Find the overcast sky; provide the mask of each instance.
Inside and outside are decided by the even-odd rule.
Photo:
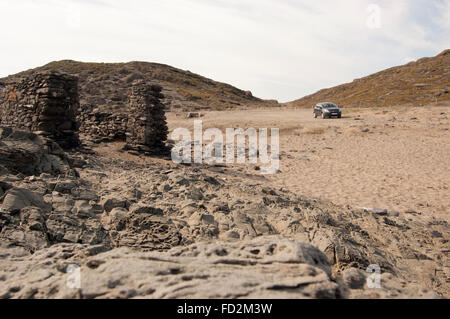
[[[450,0],[319,0],[97,0],[0,0],[0,77],[42,65],[55,60],[70,59],[88,62],[126,62],[135,60],[164,63],[251,91],[258,97],[276,99],[283,102],[299,98],[323,88],[340,84],[397,65],[426,56],[433,56],[450,47]]]

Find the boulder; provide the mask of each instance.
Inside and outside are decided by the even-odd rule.
[[[72,210],[73,214],[80,218],[90,218],[95,216],[96,210],[90,205],[88,201],[84,200],[77,200]]]
[[[151,252],[143,253],[123,248],[96,254],[78,262],[82,276],[80,289],[71,289],[65,284],[69,275],[66,268],[83,255],[88,255],[85,245],[57,245],[26,257],[14,257],[15,261],[8,259],[7,264],[20,266],[19,271],[8,273],[0,289],[0,295],[6,295],[10,298],[24,298],[32,290],[34,298],[79,298],[131,298],[135,297],[150,298],[246,298],[337,298],[340,294],[340,287],[329,278],[329,266],[320,251],[309,245],[274,237],[236,243],[221,242],[174,248],[166,252]],[[52,273],[52,285],[47,284],[45,274]],[[31,265],[42,264],[39,273]],[[64,262],[58,262],[63,254],[67,257]],[[20,289],[10,289],[13,284]],[[51,287],[58,287],[52,294]]]
[[[119,207],[115,207],[109,212],[105,211],[105,212],[102,216],[102,223],[105,228],[105,229],[110,230],[120,231],[124,229],[127,218],[127,217],[129,213],[125,208]]]
[[[100,221],[96,218],[82,219],[78,217],[71,212],[52,212],[46,221],[47,234],[53,243],[63,242],[80,243],[93,245],[102,244],[106,246],[110,245],[109,237],[107,232],[103,227]]]
[[[4,243],[11,247],[22,247],[27,251],[31,252],[48,247],[50,243],[45,231],[45,219],[44,214],[41,209],[34,207],[24,207],[17,216],[12,216],[5,222],[4,227],[0,227],[0,240]]]
[[[71,176],[75,176],[76,174],[69,165],[67,158],[65,154],[58,144],[49,139],[29,132],[14,130],[9,130],[3,129],[0,141],[0,165],[9,171],[14,174],[20,173],[28,176],[35,175],[39,175],[42,173],[48,173],[54,175],[63,174]]]
[[[366,283],[366,275],[362,270],[355,268],[349,268],[345,270],[344,270],[342,274],[342,277],[345,284],[351,289],[362,289]]]
[[[135,215],[136,214],[140,214],[159,215],[163,215],[163,211],[161,209],[149,206],[146,205],[141,203],[136,203],[138,204],[133,204],[130,208],[130,210],[131,214]]]
[[[45,202],[43,198],[40,194],[33,192],[23,188],[12,188],[6,192],[1,208],[5,211],[7,211],[13,214],[17,213],[23,208],[30,206],[36,207],[41,209],[45,212],[49,212],[51,209],[51,205]]]
[[[75,189],[77,187],[77,183],[73,180],[63,180],[55,183],[54,190],[55,191],[66,194],[70,194],[74,188]]]
[[[123,198],[111,197],[112,196],[105,198],[101,201],[101,205],[102,205],[104,211],[109,212],[115,208],[127,208],[129,207],[129,203],[127,199]]]

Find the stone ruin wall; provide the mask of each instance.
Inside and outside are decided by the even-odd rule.
[[[165,108],[160,100],[164,97],[161,92],[162,88],[157,85],[147,85],[142,81],[134,82],[130,91],[128,113],[106,113],[89,106],[79,106],[78,85],[78,78],[53,72],[35,74],[24,78],[17,82],[0,85],[0,125],[31,131],[47,136],[57,141],[62,147],[67,148],[79,146],[78,133],[83,133],[86,137],[100,140],[122,140],[127,142],[126,149],[142,152],[154,152],[163,149],[168,133],[165,114]]]
[[[118,140],[125,141],[126,137],[127,124],[128,120],[128,113],[115,113],[101,112],[92,106],[82,105],[77,115],[77,120],[79,124],[79,132],[83,134],[88,138],[99,141],[103,141]]]
[[[158,85],[152,85],[146,84],[142,81],[138,81],[133,83],[129,96],[128,117],[126,137],[126,148],[141,152],[149,152],[164,149],[164,142],[167,140],[168,130],[165,113],[165,107],[160,100],[165,96],[161,93],[162,87]]]
[[[4,84],[0,88],[0,124],[4,126],[33,131],[51,138],[57,142],[64,148],[70,148],[78,145],[77,126],[75,116],[79,106],[78,87],[78,79],[69,75],[52,72],[41,73],[23,78],[17,82]]]

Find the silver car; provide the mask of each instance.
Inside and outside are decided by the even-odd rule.
[[[341,118],[342,114],[342,112],[340,108],[335,104],[330,102],[325,102],[323,103],[319,103],[314,107],[313,112],[314,118],[316,118],[319,116],[323,118],[323,119],[328,118],[334,117]]]

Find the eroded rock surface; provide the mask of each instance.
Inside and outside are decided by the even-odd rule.
[[[424,221],[405,214],[380,214],[297,195],[283,189],[274,189],[261,175],[252,175],[235,167],[197,166],[178,166],[170,161],[158,160],[142,162],[81,152],[66,154],[62,152],[58,157],[64,169],[43,171],[31,161],[26,165],[11,166],[10,162],[0,157],[0,205],[0,296],[4,298],[53,298],[60,297],[83,298],[246,298],[399,298],[410,297],[431,298],[449,295],[448,276],[448,253],[449,225],[443,220]],[[81,289],[67,288],[68,265],[81,266]],[[19,149],[42,142],[40,137],[11,138],[19,133],[12,131],[5,133],[12,140],[14,148]],[[371,264],[380,268],[381,288],[369,288],[368,282],[372,274],[365,271]],[[31,154],[41,156],[49,155],[35,148]],[[1,153],[7,148],[0,145]]]
[[[0,296],[4,298],[154,298],[337,298],[349,296],[348,289],[357,287],[335,282],[330,276],[331,270],[325,255],[312,245],[276,236],[266,236],[235,243],[223,242],[194,244],[190,246],[175,248],[165,252],[139,252],[124,248],[103,252],[103,247],[79,245],[60,244],[41,250],[30,256],[23,251],[17,250],[2,255],[3,268],[0,274],[2,281]],[[395,297],[399,288],[404,286],[396,278],[391,278],[390,284],[377,292],[378,296],[387,297]],[[435,297],[433,293],[415,290],[413,285],[402,297]],[[75,287],[78,283],[72,279],[76,273],[72,270],[76,268],[80,275],[79,288]],[[370,296],[368,291],[359,286],[358,296]]]

